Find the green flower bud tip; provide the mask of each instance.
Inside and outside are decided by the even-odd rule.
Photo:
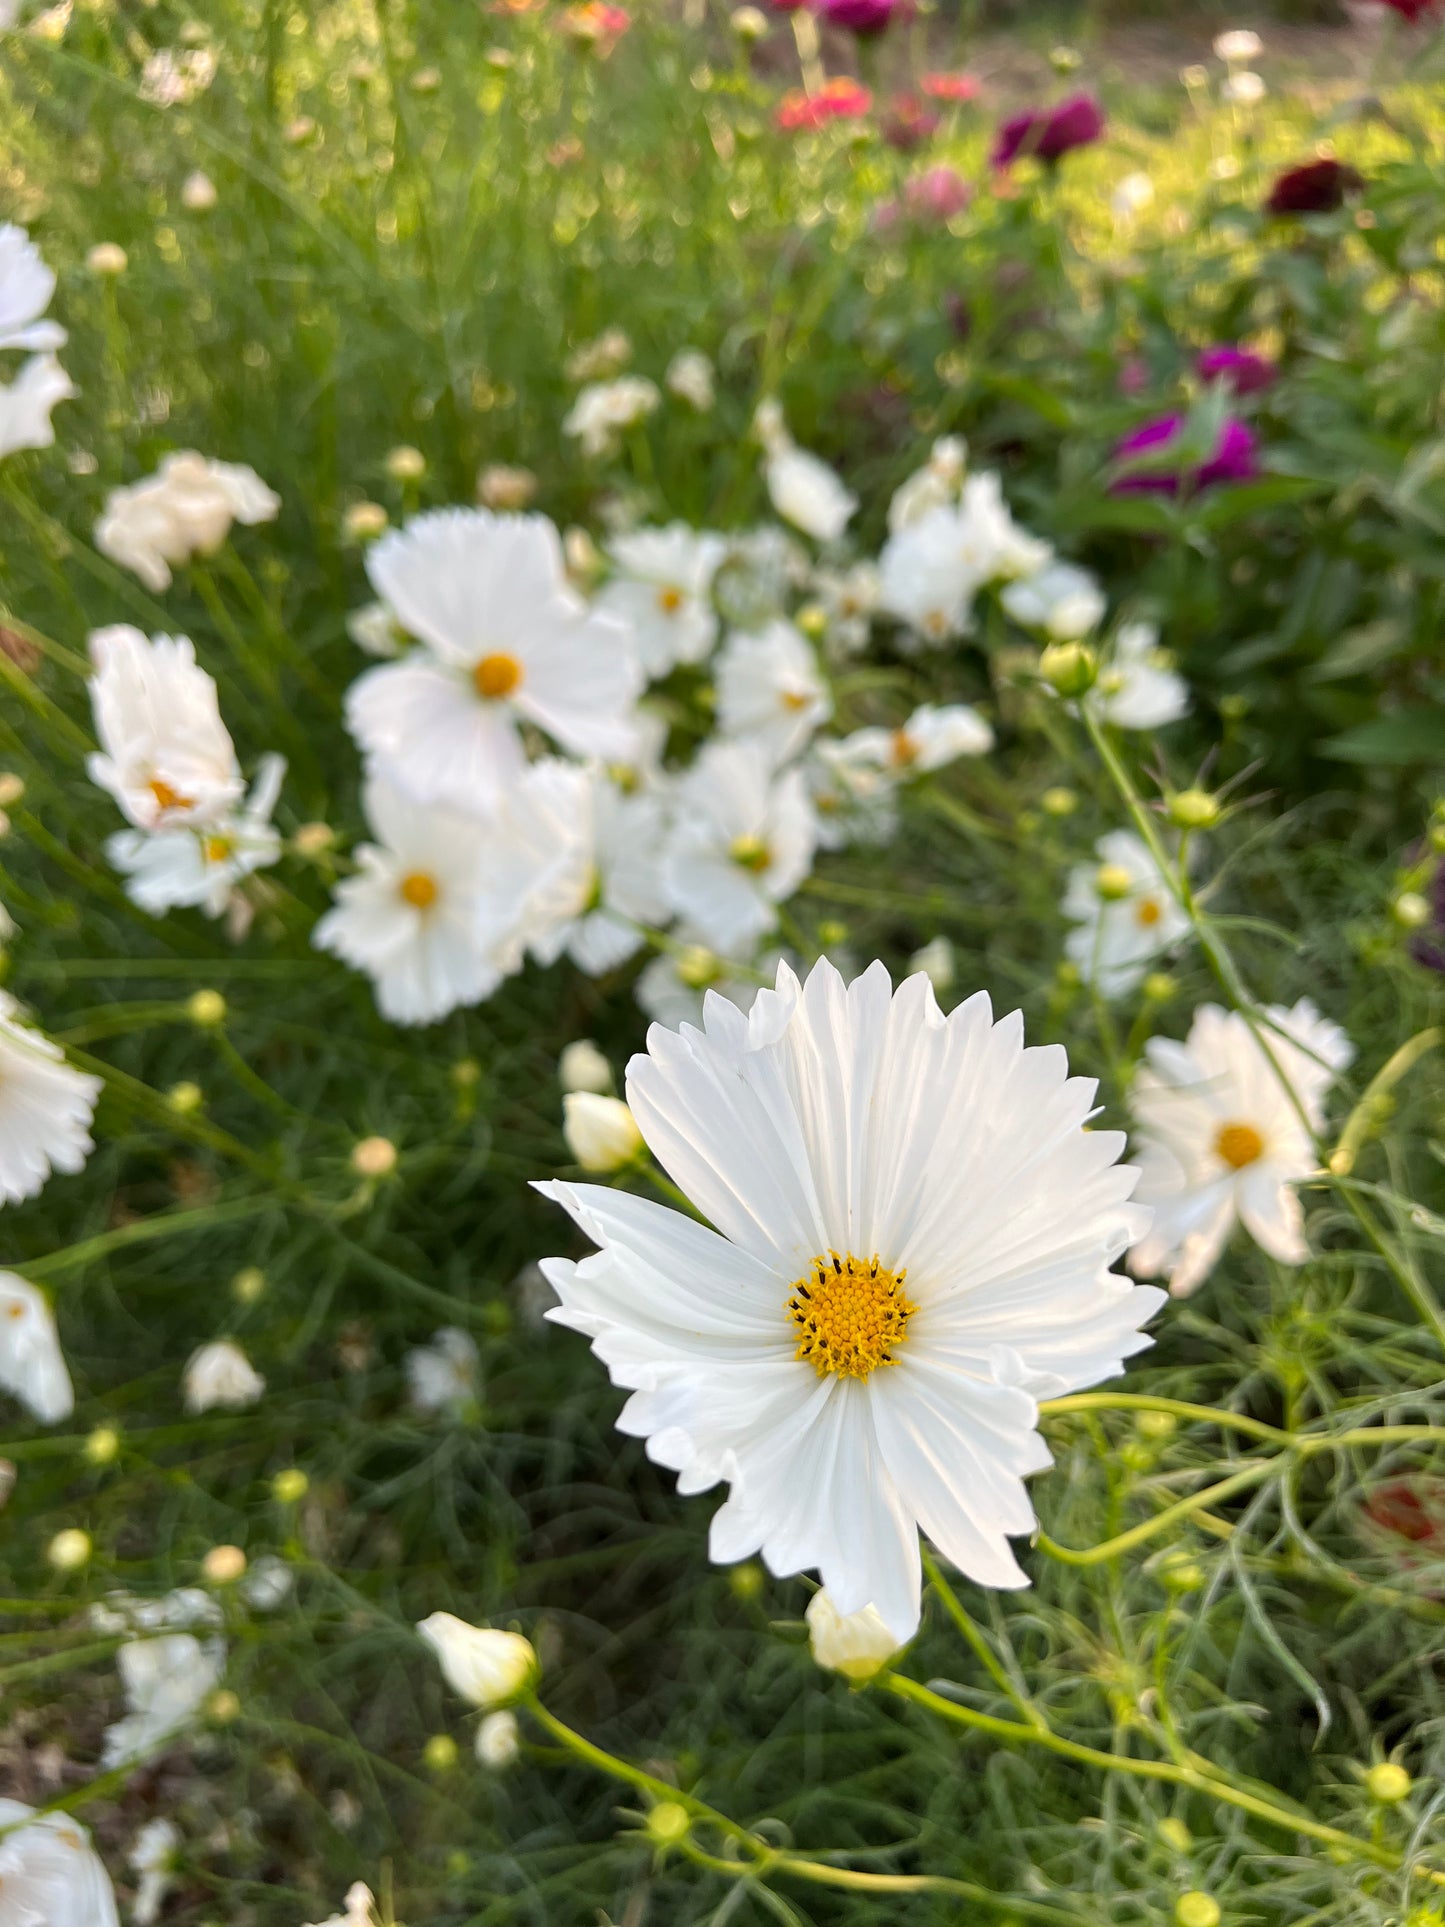
[[[678,1801],[664,1800],[655,1805],[648,1814],[646,1823],[648,1834],[659,1847],[678,1845],[688,1835],[691,1825],[690,1817],[685,1807]]]
[[[1365,1786],[1371,1798],[1382,1804],[1395,1804],[1405,1799],[1411,1791],[1412,1779],[1404,1767],[1392,1762],[1380,1762],[1370,1768],[1365,1777]]]
[[[1175,1907],[1175,1917],[1178,1927],[1217,1927],[1221,1919],[1221,1909],[1217,1901],[1210,1895],[1199,1890],[1192,1890],[1180,1896]]]
[[[1191,788],[1174,794],[1169,798],[1168,809],[1169,820],[1177,827],[1186,830],[1199,830],[1211,827],[1218,822],[1221,812],[1219,801],[1207,791]]]

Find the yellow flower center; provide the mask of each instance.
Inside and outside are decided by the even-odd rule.
[[[893,734],[890,745],[890,760],[895,767],[906,768],[916,760],[918,753],[917,746],[905,728],[899,728]]]
[[[905,1337],[908,1319],[917,1308],[904,1294],[905,1268],[895,1272],[883,1265],[876,1254],[867,1259],[830,1252],[813,1260],[807,1275],[794,1283],[787,1310],[799,1333],[795,1357],[810,1362],[817,1373],[866,1379],[875,1368],[894,1362],[893,1352]]]
[[[233,845],[229,838],[219,833],[204,838],[202,842],[202,852],[204,861],[209,864],[217,864],[226,861],[232,853]]]
[[[733,861],[741,867],[754,873],[761,873],[767,869],[771,860],[770,850],[760,837],[752,835],[739,836],[731,845],[729,853]]]
[[[1220,1127],[1215,1137],[1214,1148],[1218,1156],[1233,1169],[1240,1170],[1257,1161],[1264,1152],[1264,1141],[1258,1130],[1250,1124],[1239,1122],[1228,1122]]]
[[[17,1320],[23,1318],[25,1314],[25,1308],[22,1303],[12,1301],[6,1308],[6,1315],[12,1320]]]
[[[786,711],[793,713],[800,713],[808,707],[811,700],[810,696],[806,691],[796,690],[783,690],[780,695],[781,706]]]
[[[663,614],[673,615],[682,607],[684,599],[682,592],[674,586],[663,586],[658,591],[656,599],[658,608]]]
[[[1135,909],[1136,922],[1142,927],[1149,928],[1157,924],[1162,916],[1161,906],[1155,899],[1147,897],[1139,900]]]
[[[513,655],[498,651],[482,657],[475,665],[472,672],[474,684],[479,695],[487,700],[501,700],[513,694],[523,681],[524,672],[521,662]]]
[[[163,810],[192,808],[193,800],[174,788],[162,778],[156,777],[150,780],[146,786],[152,795],[158,807]]]
[[[399,893],[405,902],[420,910],[425,910],[436,902],[439,892],[435,879],[427,872],[415,871],[404,876],[399,886]]]

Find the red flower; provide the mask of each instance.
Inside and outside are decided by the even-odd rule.
[[[1411,24],[1415,24],[1434,10],[1437,0],[1379,0],[1379,4],[1387,6]]]
[[[862,118],[868,114],[872,105],[872,96],[868,89],[849,77],[839,76],[827,81],[815,95],[796,90],[783,97],[776,114],[776,124],[784,131],[817,130],[833,120]]]
[[[1277,215],[1334,211],[1341,207],[1347,196],[1361,190],[1364,185],[1363,177],[1354,169],[1334,159],[1319,159],[1287,170],[1278,176],[1265,203],[1266,212]]]
[[[952,102],[965,102],[978,96],[981,84],[977,78],[967,73],[938,73],[925,74],[920,83],[922,92],[931,98]]]

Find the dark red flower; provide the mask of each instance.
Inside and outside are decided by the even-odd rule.
[[[872,38],[881,34],[888,26],[895,15],[901,11],[901,0],[816,0],[816,9],[820,16],[830,24],[850,32],[861,38]]]
[[[1318,159],[1287,170],[1278,176],[1265,203],[1266,212],[1282,215],[1333,211],[1341,207],[1347,196],[1361,190],[1364,185],[1363,177],[1354,169],[1334,159]]]
[[[1257,392],[1271,385],[1278,373],[1275,363],[1251,351],[1228,346],[1219,346],[1202,351],[1196,361],[1196,370],[1204,381],[1221,381],[1226,383],[1239,395]]]
[[[1080,93],[1049,109],[1030,110],[1006,120],[999,128],[991,158],[994,167],[1006,167],[1019,157],[1031,156],[1050,163],[1055,162],[1065,153],[1098,139],[1106,124],[1102,107],[1092,96]]]
[[[1378,3],[1389,8],[1411,24],[1415,24],[1435,10],[1437,0],[1378,0]]]
[[[889,145],[901,151],[910,151],[929,139],[939,129],[940,116],[916,95],[896,95],[889,105],[888,113],[883,125],[883,136]]]
[[[1247,424],[1229,417],[1223,423],[1211,457],[1187,473],[1191,485],[1196,491],[1218,484],[1248,481],[1258,474],[1257,437]],[[1165,452],[1184,430],[1184,417],[1176,412],[1152,420],[1119,441],[1113,452],[1116,461],[1146,453]],[[1111,483],[1111,493],[1150,492],[1177,494],[1186,472],[1181,468],[1162,467],[1124,475]]]

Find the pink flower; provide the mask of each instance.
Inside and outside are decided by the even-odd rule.
[[[839,76],[826,82],[816,94],[810,95],[800,90],[785,95],[776,113],[776,124],[784,131],[814,131],[834,120],[863,118],[871,111],[872,96],[868,89],[849,77]]]
[[[1106,124],[1102,108],[1092,96],[1080,93],[1050,109],[1030,110],[1006,120],[999,128],[991,158],[995,167],[1006,167],[1019,157],[1030,156],[1052,164],[1069,151],[1098,139]]]
[[[907,209],[914,217],[944,225],[968,206],[973,194],[972,186],[951,167],[945,164],[939,164],[912,178],[905,184],[904,197]]]
[[[1239,395],[1257,392],[1272,384],[1278,371],[1271,361],[1251,351],[1228,346],[1219,346],[1202,351],[1196,361],[1196,369],[1203,381],[1224,381]]]
[[[925,74],[920,83],[922,92],[931,98],[957,103],[965,102],[978,96],[981,84],[977,78],[967,73],[951,73],[937,72]]]
[[[1150,374],[1148,365],[1140,356],[1128,356],[1120,365],[1117,378],[1117,385],[1121,393],[1132,396],[1142,393],[1149,386]]]
[[[1248,425],[1234,418],[1224,419],[1211,457],[1187,473],[1192,490],[1254,479],[1259,473],[1257,437]],[[1184,432],[1184,416],[1172,412],[1144,424],[1115,445],[1114,460],[1163,452]],[[1121,476],[1110,484],[1111,493],[1140,492],[1176,494],[1187,475],[1182,468],[1157,468]]]
[[[886,29],[895,15],[905,12],[905,0],[817,0],[817,11],[822,18],[832,25],[864,38],[875,38]]]

